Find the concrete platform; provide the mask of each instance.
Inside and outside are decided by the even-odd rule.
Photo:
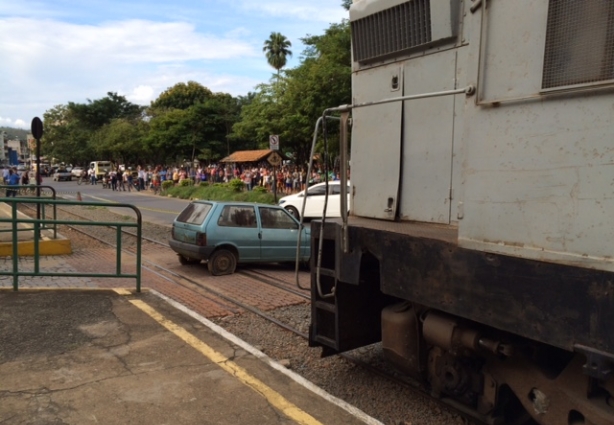
[[[44,423],[55,424],[217,424],[221,425],[288,424],[379,424],[381,423],[315,387],[273,361],[260,352],[207,320],[154,292],[135,293],[125,290],[62,290],[22,289],[18,292],[0,288],[0,424]]]
[[[43,230],[39,242],[39,254],[43,256],[56,255],[67,255],[72,253],[71,241],[57,232],[55,236],[51,230]],[[18,246],[18,252],[19,256],[33,256],[35,251],[34,248],[34,231],[26,229],[32,229],[33,225],[25,223],[18,223],[18,227],[26,230],[21,230],[17,232]],[[12,229],[12,221],[0,221],[0,257],[7,257],[13,255],[13,242],[11,229]],[[12,219],[12,207],[10,203],[0,202],[0,220],[7,220]],[[29,218],[24,214],[17,211],[18,218]]]

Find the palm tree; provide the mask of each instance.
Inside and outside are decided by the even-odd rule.
[[[280,69],[284,67],[287,61],[285,57],[293,55],[290,49],[291,43],[285,36],[277,32],[272,32],[269,38],[264,43],[263,52],[265,52],[268,63],[277,70],[277,75],[279,80],[279,75]]]

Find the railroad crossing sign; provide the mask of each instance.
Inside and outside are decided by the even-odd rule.
[[[269,136],[270,146],[270,150],[279,150],[279,135],[271,135]]]
[[[282,162],[282,158],[278,153],[274,151],[267,157],[267,161],[274,167],[276,167],[280,166]]]

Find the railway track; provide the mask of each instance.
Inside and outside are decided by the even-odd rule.
[[[163,250],[163,256],[177,256],[168,246],[167,242],[142,235],[142,268],[147,272],[174,285],[180,286],[184,289],[217,305],[227,311],[229,315],[236,315],[247,311],[307,341],[308,334],[295,327],[281,321],[262,309],[230,295],[221,287],[204,282],[199,273],[207,273],[202,265],[181,266],[182,271],[178,272],[167,266],[158,264],[155,260],[148,258],[148,253]],[[488,423],[468,409],[450,400],[443,400],[432,397],[428,390],[416,382],[401,376],[390,370],[369,363],[361,358],[359,349],[354,354],[340,354],[343,359],[366,370],[370,373],[417,394],[428,397],[439,406],[452,410],[464,419],[464,423],[483,424]],[[246,278],[254,291],[267,287],[269,291],[276,291],[290,294],[302,303],[309,303],[310,297],[308,292],[297,288],[294,281],[294,269],[288,269],[283,279],[279,277],[279,268],[265,267],[239,268],[234,275]],[[101,237],[85,231],[79,226],[66,226],[70,229],[115,249],[115,232],[108,232],[108,237]],[[123,236],[133,241],[122,239],[122,251],[135,256],[134,245],[136,234],[123,230]],[[73,211],[69,211],[63,208],[58,208],[58,214],[65,214],[83,221],[85,226],[92,220]],[[35,209],[22,204],[19,208],[28,215],[35,215]],[[164,294],[171,297],[173,294]],[[221,280],[218,276],[215,280]]]

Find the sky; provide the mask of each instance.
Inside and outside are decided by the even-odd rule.
[[[148,105],[164,91],[178,83],[195,81],[215,92],[225,92],[234,96],[245,95],[261,83],[269,82],[275,71],[266,61],[262,48],[272,32],[281,32],[293,45],[286,69],[298,66],[304,47],[299,40],[308,35],[320,35],[333,23],[340,23],[349,14],[341,5],[341,0],[176,0],[171,1],[151,0],[0,0],[0,126],[29,129],[33,118],[40,117],[53,107],[71,102],[84,103],[106,97],[108,92],[114,92],[139,105]]]

